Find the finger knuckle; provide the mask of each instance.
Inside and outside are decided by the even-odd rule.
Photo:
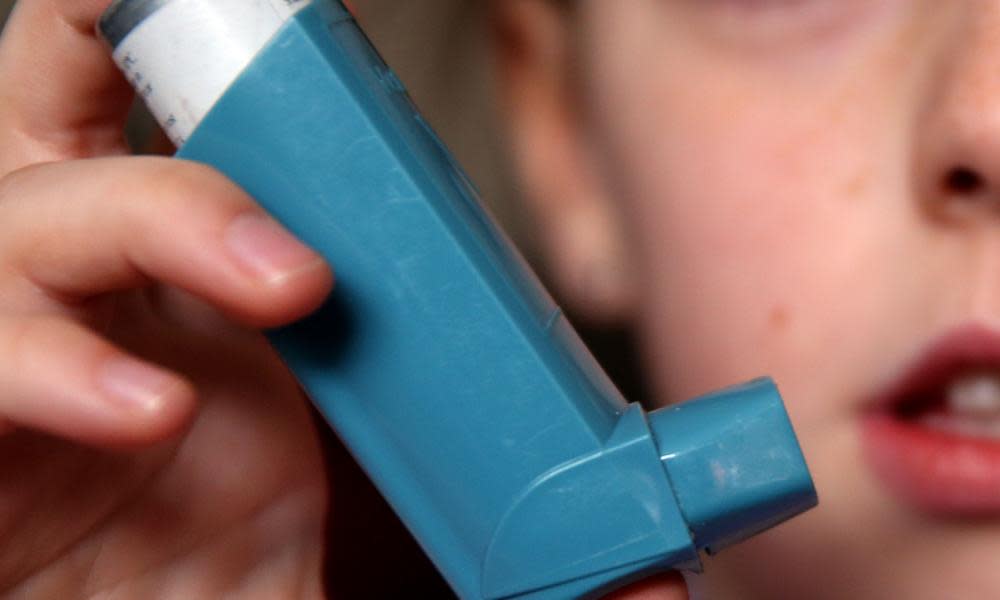
[[[197,209],[212,208],[236,210],[252,203],[248,196],[235,184],[218,171],[208,166],[192,162],[173,159],[156,167],[157,188],[162,192],[160,200],[182,209]]]
[[[14,202],[22,200],[28,195],[29,186],[29,182],[35,179],[37,170],[44,168],[45,164],[34,164],[17,169],[8,173],[0,178],[0,208],[7,206]]]
[[[58,321],[52,318],[38,317],[7,318],[0,341],[0,353],[8,364],[12,364],[17,369],[23,371],[29,371],[47,354],[51,352],[60,338]]]

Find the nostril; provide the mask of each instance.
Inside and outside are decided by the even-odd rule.
[[[954,167],[944,176],[942,184],[946,192],[950,195],[957,195],[970,196],[975,195],[981,192],[985,186],[985,180],[975,171],[966,167]]]

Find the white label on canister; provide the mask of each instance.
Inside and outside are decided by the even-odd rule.
[[[217,101],[279,29],[293,14],[310,4],[311,0],[171,0],[145,19],[123,39],[114,52],[115,60],[174,144],[181,146]]]

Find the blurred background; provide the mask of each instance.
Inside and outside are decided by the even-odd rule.
[[[519,208],[517,189],[504,153],[503,130],[496,99],[487,6],[482,0],[353,0],[359,21],[383,56],[405,82],[415,102],[482,191],[485,202],[536,269],[541,267],[532,242],[534,237],[530,216]],[[329,595],[342,598],[454,597],[403,527],[335,437],[322,427],[337,508],[329,524]],[[581,334],[628,399],[641,402],[646,396],[636,364],[631,333],[625,328],[585,328],[570,314]],[[155,126],[142,108],[138,106],[130,125],[132,139],[147,136]],[[0,26],[4,22],[15,0],[0,0]]]

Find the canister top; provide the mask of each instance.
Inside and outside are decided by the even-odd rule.
[[[117,0],[111,4],[98,23],[98,32],[112,47],[115,61],[175,145],[182,146],[218,100],[289,19],[310,4],[312,0]]]
[[[171,0],[115,0],[104,13],[98,23],[98,32],[113,48],[117,47],[128,34],[141,22]]]

